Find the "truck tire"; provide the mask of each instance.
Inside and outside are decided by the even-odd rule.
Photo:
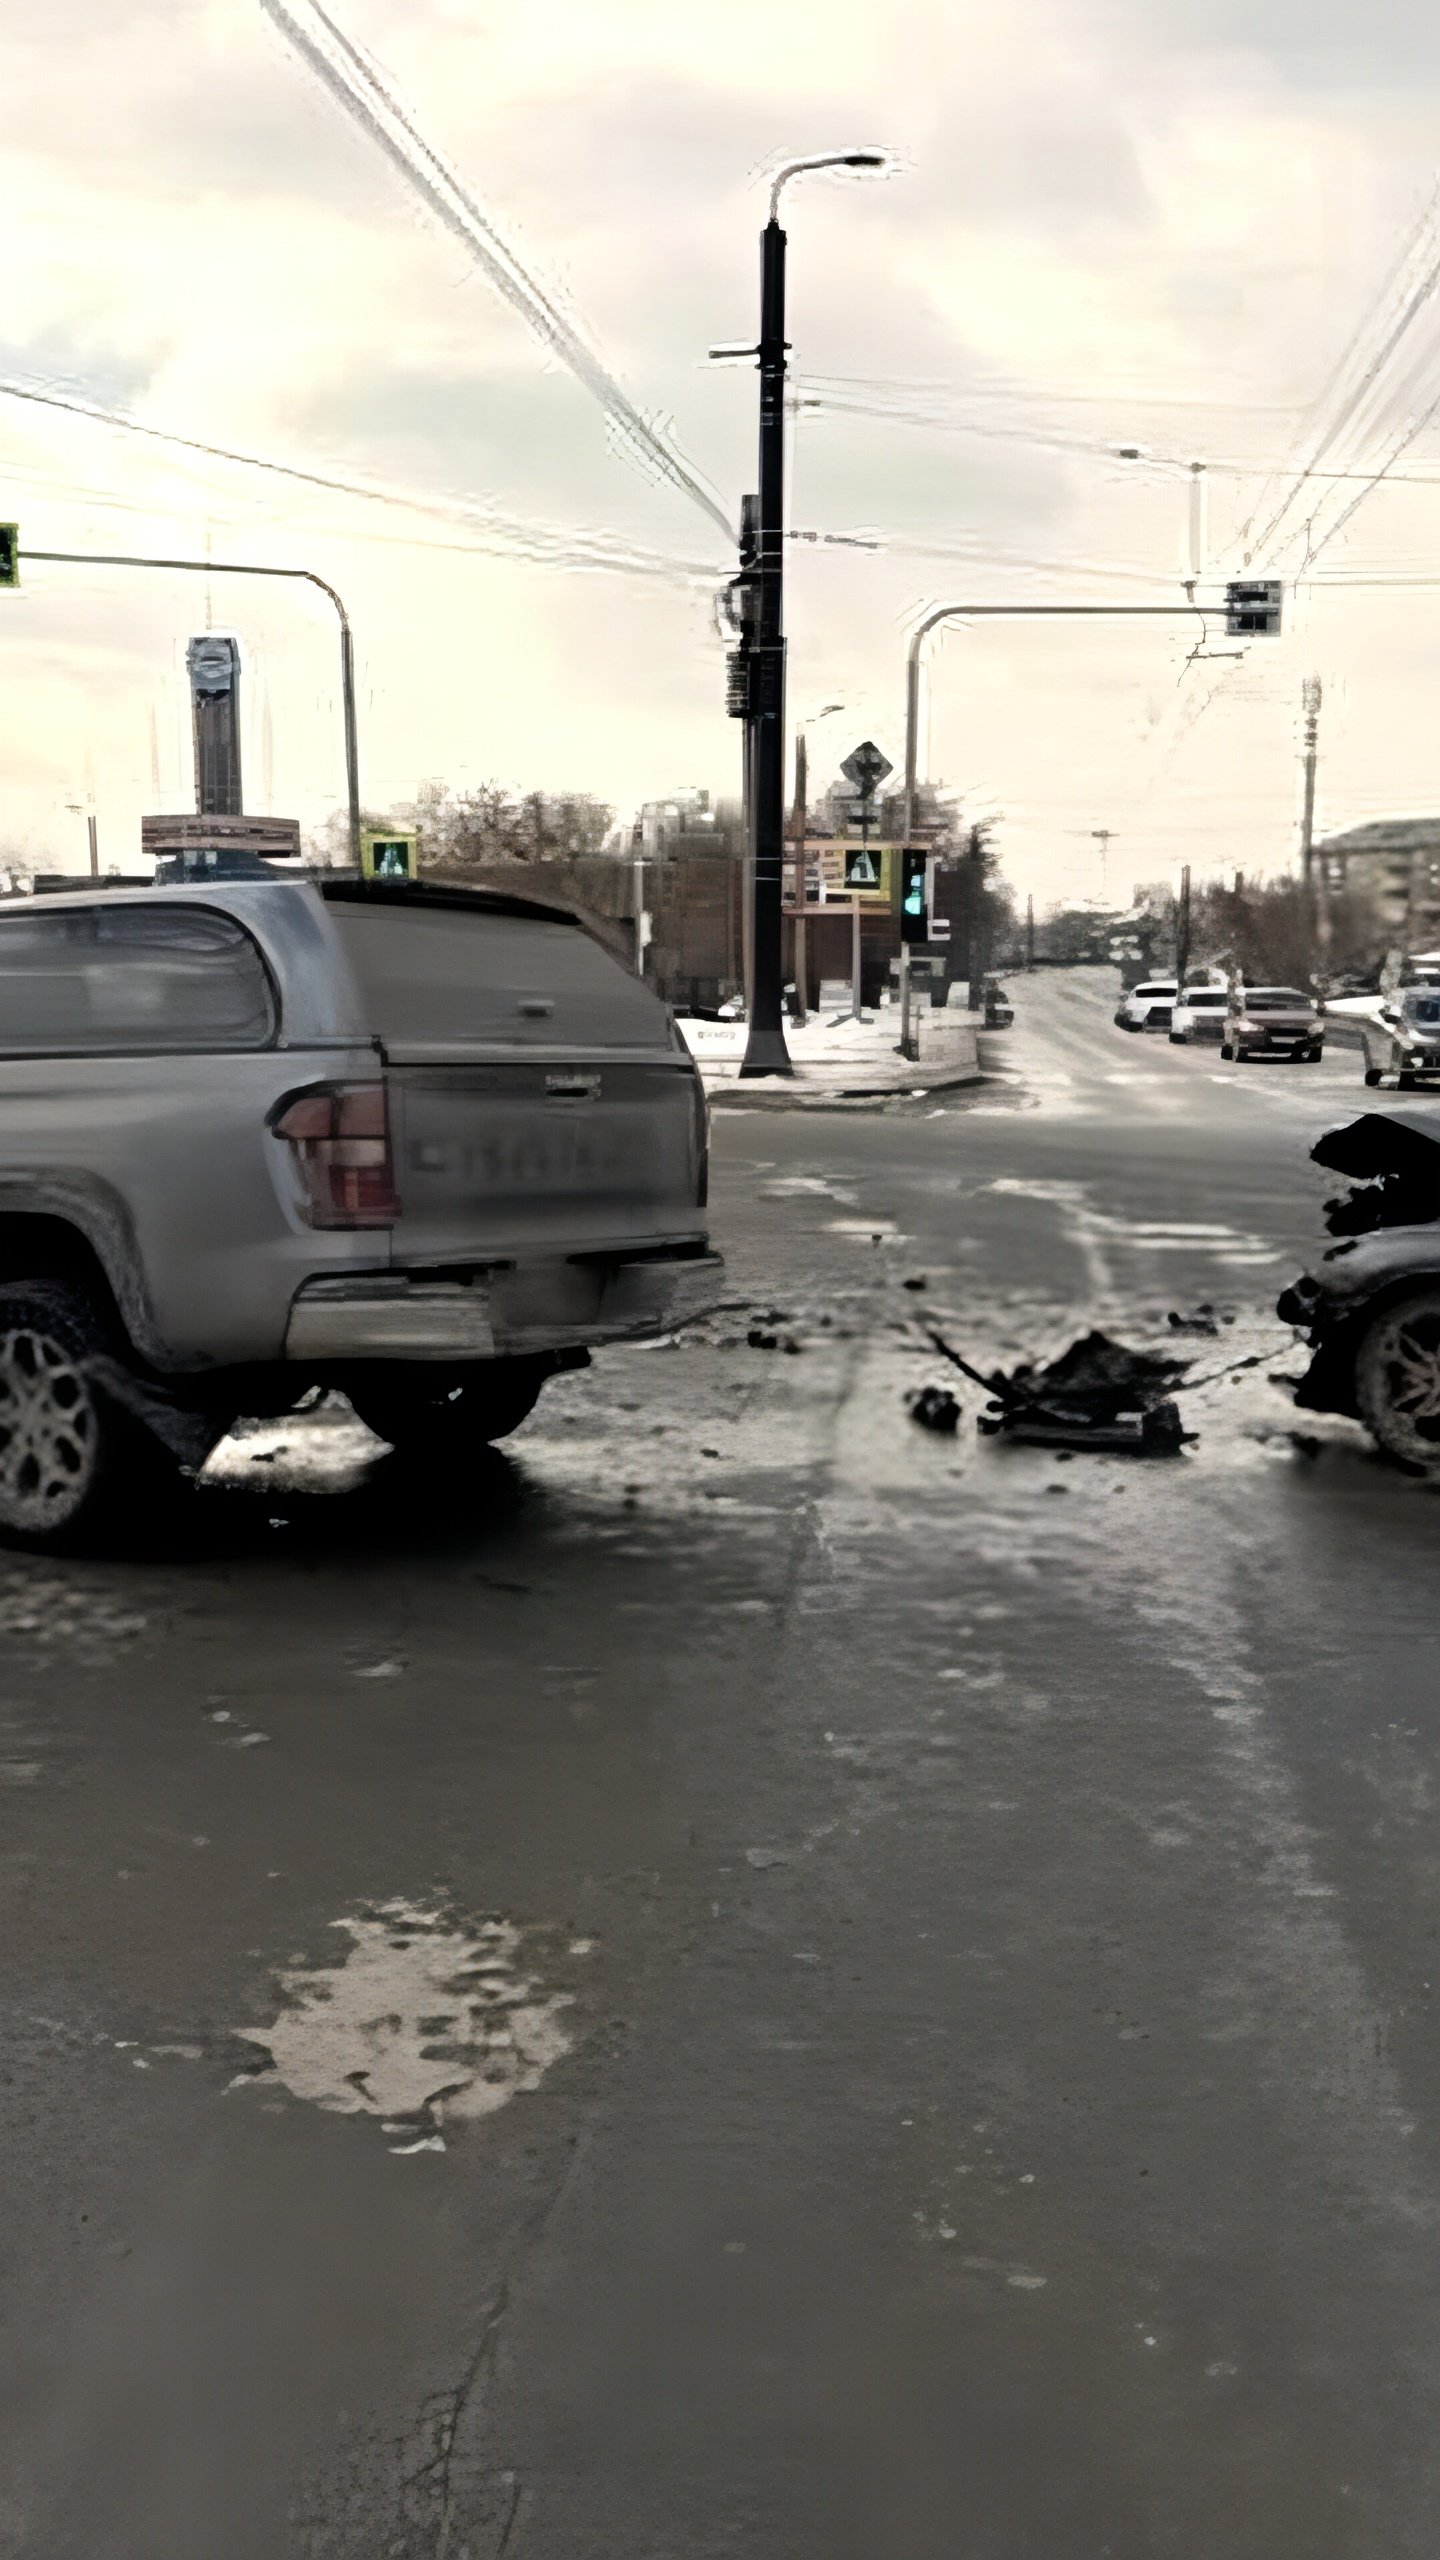
[[[503,1359],[476,1364],[472,1373],[459,1382],[451,1372],[442,1383],[385,1375],[347,1387],[351,1405],[367,1427],[408,1460],[443,1462],[464,1456],[510,1434],[529,1416],[555,1363],[540,1357]]]
[[[0,1284],[0,1540],[32,1548],[66,1549],[99,1524],[120,1488],[135,1442],[133,1422],[96,1384],[89,1364],[108,1350],[105,1326],[93,1304],[74,1286],[39,1279]]]
[[[1382,1071],[1378,1068],[1367,1066],[1364,1071],[1364,1084],[1371,1089],[1379,1087],[1382,1082]]]
[[[1233,1044],[1227,1041],[1222,1041],[1220,1045],[1219,1054],[1222,1061],[1227,1062],[1233,1062],[1235,1054]]]
[[[1358,1342],[1355,1361],[1355,1389],[1357,1410],[1383,1451],[1403,1464],[1429,1472],[1440,1466],[1440,1287],[1416,1291],[1384,1308],[1371,1321]]]

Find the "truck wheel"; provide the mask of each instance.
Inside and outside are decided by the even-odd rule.
[[[1355,1365],[1356,1403],[1361,1416],[1385,1453],[1410,1466],[1430,1470],[1440,1466],[1440,1289],[1418,1291],[1389,1306],[1374,1318],[1359,1341]]]
[[[1377,1068],[1367,1066],[1364,1072],[1364,1084],[1370,1088],[1378,1088],[1382,1081],[1382,1071]]]
[[[365,1425],[406,1459],[443,1461],[480,1448],[513,1432],[531,1413],[554,1363],[542,1358],[511,1358],[476,1365],[472,1374],[458,1383],[452,1372],[443,1384],[385,1376],[347,1388],[352,1405]]]
[[[37,1280],[0,1285],[0,1539],[32,1547],[63,1547],[95,1521],[109,1498],[127,1438],[125,1419],[94,1385],[88,1363],[105,1348],[104,1330],[92,1305],[73,1287]]]

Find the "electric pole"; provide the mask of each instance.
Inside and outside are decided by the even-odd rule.
[[[1301,827],[1301,859],[1302,879],[1315,945],[1317,967],[1323,972],[1327,964],[1331,938],[1328,891],[1323,860],[1317,865],[1314,853],[1314,821],[1318,751],[1319,718],[1322,701],[1322,686],[1318,675],[1305,680],[1302,696],[1303,718],[1303,793]]]
[[[1093,838],[1100,844],[1100,898],[1103,906],[1107,895],[1107,862],[1108,846],[1114,831],[1106,826],[1091,830]]]
[[[1027,973],[1033,973],[1035,965],[1035,930],[1033,893],[1027,896],[1026,933],[1026,958],[1025,965]]]
[[[761,309],[758,348],[760,395],[755,628],[749,722],[753,789],[753,862],[752,986],[741,1078],[794,1073],[783,1029],[782,923],[784,843],[784,761],[785,647],[783,616],[785,393],[787,343],[785,335],[786,235],[779,222],[780,197],[787,180],[804,171],[834,167],[874,169],[885,165],[882,153],[866,151],[812,155],[785,165],[772,182],[768,220],[761,239]]]
[[[1176,959],[1176,975],[1177,987],[1183,990],[1189,964],[1191,929],[1191,867],[1187,864],[1182,866],[1180,891],[1177,910]]]
[[[753,791],[753,910],[749,1020],[741,1077],[793,1073],[782,1024],[782,956],[785,642],[783,628],[785,303],[785,235],[773,211],[761,243],[760,402],[756,583],[757,588],[751,721],[751,764]]]

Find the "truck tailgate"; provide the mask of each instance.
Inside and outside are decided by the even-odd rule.
[[[658,996],[570,917],[518,899],[422,891],[394,901],[329,892],[326,904],[348,952],[385,1060],[400,1206],[391,1248],[396,1263],[466,1263],[646,1250],[703,1237],[704,1107],[696,1070]]]
[[[693,1073],[683,1061],[444,1060],[385,1051],[401,1212],[393,1233],[393,1257],[402,1262],[507,1259],[521,1255],[635,1250],[697,1236],[704,1224],[697,1202],[697,1117]]]

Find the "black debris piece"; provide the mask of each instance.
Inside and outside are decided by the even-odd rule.
[[[1135,1352],[1096,1330],[1074,1341],[1057,1359],[1043,1365],[1021,1364],[1007,1376],[998,1372],[991,1385],[1003,1406],[1042,1407],[1047,1414],[1081,1423],[1112,1423],[1119,1415],[1143,1412],[1160,1403],[1182,1381],[1188,1364],[1161,1354]]]
[[[912,1420],[927,1430],[946,1435],[955,1435],[961,1415],[961,1407],[952,1393],[948,1389],[928,1384],[907,1399]]]
[[[929,1286],[925,1275],[917,1275],[904,1278],[902,1285],[909,1292],[922,1292]]]
[[[766,1350],[774,1350],[778,1348],[778,1336],[759,1325],[754,1325],[749,1330],[746,1337],[749,1347]]]
[[[1212,1308],[1201,1304],[1188,1316],[1174,1310],[1169,1311],[1167,1322],[1172,1331],[1210,1337],[1217,1336],[1221,1327]]]

